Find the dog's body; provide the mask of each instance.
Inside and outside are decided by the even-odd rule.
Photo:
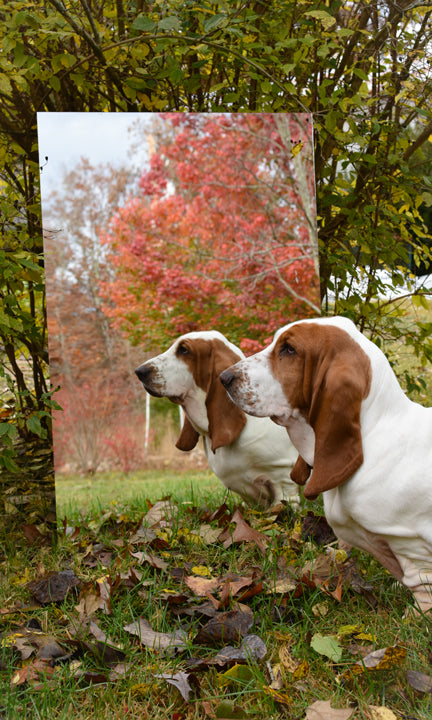
[[[180,449],[186,451],[193,449],[198,442],[199,436],[203,436],[205,453],[211,469],[227,488],[237,493],[248,502],[259,505],[268,506],[280,500],[298,501],[298,491],[290,476],[297,454],[291,443],[287,443],[286,432],[266,418],[247,417],[229,398],[219,380],[219,374],[226,368],[245,356],[219,332],[212,331],[189,333],[180,337],[166,352],[146,362],[135,371],[148,393],[161,397],[165,397],[182,406],[185,414],[185,421],[176,445]]]
[[[323,319],[299,321],[280,329],[269,347],[222,373],[221,379],[233,400],[246,412],[258,416],[268,416],[285,427],[300,455],[291,475],[295,481],[305,486],[305,496],[312,498],[323,492],[324,507],[327,520],[339,537],[352,545],[370,552],[399,580],[412,590],[422,611],[432,609],[432,411],[409,400],[402,390],[384,354],[345,318]]]

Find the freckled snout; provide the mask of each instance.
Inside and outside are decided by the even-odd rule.
[[[245,412],[249,414],[256,415],[255,403],[252,398],[250,383],[248,378],[244,372],[244,366],[247,361],[241,361],[220,373],[219,378],[232,401]]]

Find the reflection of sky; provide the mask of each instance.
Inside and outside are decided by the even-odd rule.
[[[59,187],[64,173],[74,167],[82,156],[94,164],[109,162],[114,165],[128,163],[136,163],[144,158],[136,156],[132,159],[128,153],[133,139],[128,131],[138,117],[142,119],[150,115],[134,113],[54,113],[44,112],[37,115],[38,125],[39,163],[43,168],[41,175],[41,183],[42,201],[51,190]]]

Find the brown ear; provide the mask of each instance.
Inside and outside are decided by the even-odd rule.
[[[311,468],[302,457],[303,456],[299,455],[291,471],[290,476],[293,481],[297,484],[303,486],[307,481],[310,475]]]
[[[185,451],[189,451],[193,449],[196,445],[199,438],[199,434],[192,425],[186,415],[185,415],[182,429],[175,446],[180,450]]]
[[[333,360],[318,387],[314,389],[309,417],[309,422],[315,432],[315,444],[314,463],[311,476],[305,488],[304,494],[306,498],[314,498],[320,493],[338,486],[350,478],[363,462],[363,455],[360,416],[362,400],[368,393],[370,381],[370,366],[368,357],[359,349],[364,358],[357,364],[350,363],[348,367],[342,358]]]
[[[206,398],[206,405],[209,424],[209,434],[213,453],[217,448],[229,445],[240,435],[247,422],[245,413],[232,402],[218,377],[223,371],[240,360],[241,356],[236,354],[221,341],[215,340],[212,344],[212,354],[210,362],[211,366]]]

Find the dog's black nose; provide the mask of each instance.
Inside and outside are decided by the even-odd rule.
[[[227,390],[235,379],[235,374],[229,369],[227,369],[222,372],[219,377],[222,383]]]
[[[149,378],[151,373],[151,369],[148,365],[144,364],[135,369],[135,373],[140,381],[144,384],[148,381]]]

